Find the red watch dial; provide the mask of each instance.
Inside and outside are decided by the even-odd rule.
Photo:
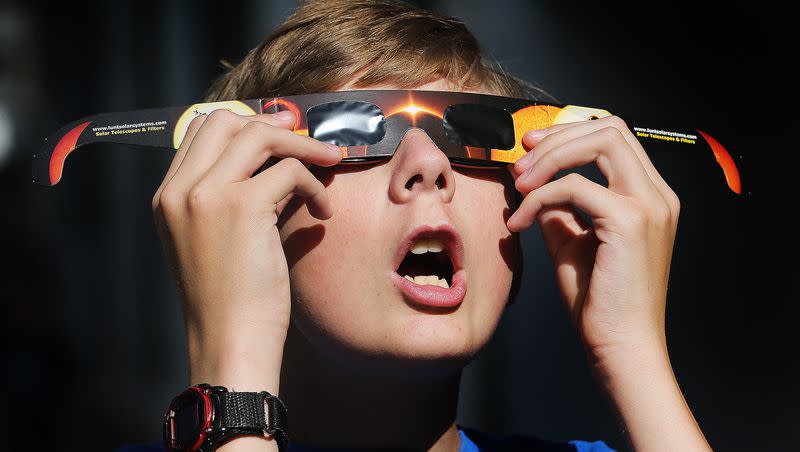
[[[188,450],[193,451],[198,450],[206,439],[208,430],[210,429],[213,417],[213,411],[209,394],[209,389],[197,386],[193,386],[175,397],[171,403],[165,415],[163,432],[165,444],[170,450]]]

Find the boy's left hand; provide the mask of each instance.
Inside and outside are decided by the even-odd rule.
[[[538,218],[548,251],[554,261],[558,283],[569,312],[591,356],[600,360],[619,349],[633,346],[641,352],[644,347],[665,347],[664,324],[667,285],[680,206],[678,198],[657,172],[640,144],[623,120],[613,115],[602,119],[563,124],[527,133],[522,140],[532,151],[509,168],[524,199],[507,222],[508,229],[517,232],[527,228]],[[608,181],[608,188],[575,173],[553,180],[558,171],[577,167],[595,162]],[[592,225],[587,224],[576,214],[576,207],[592,217]]]

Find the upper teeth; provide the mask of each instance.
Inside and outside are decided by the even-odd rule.
[[[440,239],[434,238],[420,238],[415,241],[410,250],[414,254],[423,254],[429,252],[440,252],[444,249],[444,245]]]

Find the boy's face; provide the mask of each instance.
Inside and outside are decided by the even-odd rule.
[[[513,205],[513,180],[505,168],[467,169],[454,166],[421,129],[412,129],[405,136],[391,159],[364,165],[327,168],[310,167],[326,186],[334,215],[325,222],[312,217],[297,196],[285,207],[278,224],[289,267],[293,297],[292,321],[315,348],[343,365],[382,361],[388,363],[424,363],[447,372],[464,367],[490,339],[505,307],[511,283],[516,240],[505,224]],[[420,225],[439,226],[443,224],[453,226],[463,245],[463,268],[466,279],[466,293],[460,304],[450,309],[427,308],[416,303],[399,288],[393,276],[397,269],[396,258],[402,239]],[[457,90],[450,82],[440,80],[415,88],[430,90]],[[376,86],[368,89],[394,88],[390,86]]]

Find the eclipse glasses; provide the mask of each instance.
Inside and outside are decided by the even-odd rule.
[[[38,153],[33,156],[33,182],[45,186],[53,186],[61,179],[66,157],[77,148],[94,143],[115,143],[178,149],[193,118],[222,108],[241,115],[290,111],[297,117],[294,132],[339,146],[343,157],[340,164],[362,163],[391,157],[405,134],[411,128],[423,129],[438,148],[456,165],[478,167],[502,167],[514,162],[529,151],[521,144],[525,131],[544,128],[557,124],[602,118],[613,114],[602,109],[483,94],[443,91],[401,90],[356,90],[194,104],[189,106],[159,108],[98,114],[69,123],[47,138]],[[741,181],[736,164],[726,149],[714,138],[698,129],[659,129],[631,126],[631,130],[645,148],[658,143],[678,148],[703,148],[712,154],[723,171],[727,185],[734,193],[741,194]]]

